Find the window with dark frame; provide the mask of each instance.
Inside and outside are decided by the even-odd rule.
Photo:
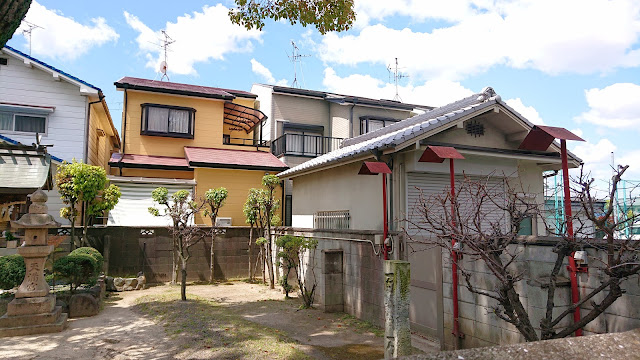
[[[47,117],[42,115],[27,114],[23,114],[7,112],[0,112],[0,130],[16,132],[34,133],[45,134],[46,132],[46,127]]]
[[[360,135],[364,134],[383,128],[399,121],[400,120],[388,118],[380,118],[373,116],[363,116],[359,118],[361,122],[360,125]]]
[[[192,108],[154,104],[142,104],[142,111],[141,134],[147,135],[173,137],[193,138],[194,134],[195,112],[196,110]]]

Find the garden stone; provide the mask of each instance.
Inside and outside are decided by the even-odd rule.
[[[95,297],[90,294],[86,293],[76,294],[71,297],[69,305],[69,316],[73,318],[82,317],[93,316],[98,314],[99,310],[99,306],[98,301]]]
[[[98,285],[94,285],[96,286],[91,287],[87,292],[95,298],[96,300],[100,301],[102,296],[102,291],[100,286]]]
[[[144,289],[144,288],[146,284],[146,277],[143,275],[139,275],[137,279],[137,285],[136,290],[140,290]]]
[[[56,299],[55,307],[61,307],[63,313],[69,313],[69,307],[66,302],[60,299]]]
[[[124,290],[127,291],[135,290],[138,284],[138,282],[137,278],[127,278],[126,280],[125,278]]]
[[[117,291],[117,290],[114,284],[114,278],[109,276],[108,275],[105,279],[106,291]]]
[[[121,278],[114,278],[114,286],[117,292],[118,291],[123,291],[125,286],[125,279]]]

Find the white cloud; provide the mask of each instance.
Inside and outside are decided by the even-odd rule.
[[[228,16],[228,9],[219,3],[215,6],[204,6],[201,12],[179,16],[175,22],[167,22],[164,28],[169,36],[175,41],[170,47],[168,55],[168,71],[177,74],[197,74],[193,64],[215,60],[224,60],[226,53],[249,52],[254,48],[251,40],[261,41],[261,32],[257,30],[247,30],[243,27],[231,23]],[[164,55],[162,49],[157,45],[163,37],[160,30],[152,30],[137,17],[125,11],[124,14],[126,22],[140,34],[135,38],[139,48],[145,55],[148,61],[146,66],[157,70],[158,66]]]
[[[109,42],[115,42],[119,37],[115,30],[107,24],[105,19],[101,17],[91,18],[89,24],[82,24],[69,17],[64,16],[62,12],[52,9],[48,9],[34,0],[24,20],[42,27],[33,30],[31,40],[32,55],[67,60],[73,60],[88,52],[92,47],[99,46]],[[22,31],[28,28],[23,22],[15,34],[22,34]],[[29,47],[28,36],[24,35],[26,41],[25,48]]]
[[[590,109],[574,119],[579,122],[587,122],[605,127],[614,128],[637,128],[640,124],[640,86],[632,83],[617,83],[601,89],[595,88],[584,91]]]
[[[467,89],[459,83],[441,79],[427,81],[420,85],[413,85],[399,86],[398,92],[403,102],[421,105],[436,106],[440,106],[460,99],[474,93],[471,90]],[[345,77],[341,77],[331,68],[325,68],[324,74],[323,84],[328,91],[349,95],[353,95],[381,99],[392,99],[395,95],[395,85],[390,83],[384,82],[369,75],[353,74]]]
[[[252,71],[256,74],[263,78],[267,84],[273,84],[281,86],[287,86],[288,83],[286,79],[282,79],[277,81],[276,80],[269,69],[259,62],[253,58],[251,60]]]
[[[517,68],[531,68],[551,74],[566,73],[603,73],[619,67],[630,67],[640,65],[640,51],[637,47],[640,36],[640,3],[633,0],[622,0],[614,2],[606,0],[571,0],[563,1],[545,0],[512,2],[508,1],[464,2],[419,2],[406,2],[395,10],[382,6],[395,6],[394,2],[375,0],[372,5],[358,4],[362,8],[366,9],[364,17],[381,18],[392,15],[406,15],[417,21],[427,17],[441,18],[452,22],[428,32],[415,32],[409,29],[394,29],[381,24],[364,26],[357,35],[340,35],[333,33],[324,36],[319,47],[320,58],[328,64],[356,65],[361,63],[388,64],[396,56],[411,75],[423,79],[431,79],[438,77],[457,80],[486,70],[493,66],[502,64]],[[431,16],[425,11],[435,3],[440,6]]]
[[[534,124],[539,125],[544,125],[544,122],[535,108],[531,106],[527,106],[523,104],[522,100],[519,98],[512,99],[506,100],[507,105],[508,105]]]
[[[574,153],[584,161],[584,168],[586,172],[591,174],[591,177],[600,180],[608,180],[611,176],[611,152],[615,152],[617,148],[609,139],[600,139],[597,143],[587,142],[582,142],[575,146],[572,151]]]
[[[429,18],[436,19],[441,19],[449,21],[456,21],[477,13],[475,9],[477,1],[458,0],[438,1],[410,0],[396,0],[392,4],[387,0],[359,0],[355,2],[355,10],[357,15],[356,22],[356,26],[366,26],[373,20],[381,20],[394,15],[407,16],[417,21],[422,21]]]

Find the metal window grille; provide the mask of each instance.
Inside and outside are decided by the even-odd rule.
[[[339,210],[337,211],[319,211],[314,214],[314,227],[320,229],[350,229],[350,215],[348,210]]]

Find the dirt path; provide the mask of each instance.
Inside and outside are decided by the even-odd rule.
[[[177,287],[159,286],[141,291],[114,293],[102,312],[96,317],[70,320],[68,329],[61,333],[0,339],[0,359],[164,359],[183,358],[184,353],[179,344],[167,337],[163,326],[134,310],[136,299],[142,296],[175,292]],[[222,304],[230,311],[249,321],[275,329],[300,343],[299,347],[307,354],[318,359],[373,359],[383,357],[383,338],[373,333],[379,330],[342,314],[328,314],[316,309],[298,310],[299,301],[295,299],[283,300],[283,294],[276,290],[270,290],[264,286],[239,282],[210,285],[193,285],[188,287],[187,294],[196,295]],[[195,352],[187,358],[199,358]]]
[[[7,359],[155,359],[170,359],[175,350],[171,346],[171,342],[163,341],[166,337],[163,327],[138,315],[130,309],[133,299],[144,292],[131,293],[123,293],[124,297],[114,294],[100,314],[94,317],[69,320],[67,329],[61,333],[5,338],[0,339],[0,359]]]

